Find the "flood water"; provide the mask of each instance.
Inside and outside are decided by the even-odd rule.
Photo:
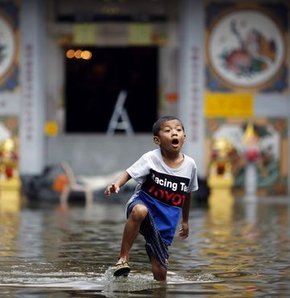
[[[69,204],[65,209],[56,204],[28,204],[16,211],[0,211],[0,297],[156,297],[170,297],[174,298],[195,297],[290,297],[290,214],[288,198],[260,199],[255,201],[241,199],[235,200],[233,205],[220,201],[215,207],[209,208],[193,207],[190,213],[190,237],[186,240],[176,239],[170,250],[168,281],[166,284],[153,281],[142,237],[138,237],[133,247],[130,260],[132,270],[128,278],[112,278],[112,267],[117,260],[124,223],[124,204],[110,199],[106,202],[96,202],[91,206],[86,206],[84,202],[77,204]]]

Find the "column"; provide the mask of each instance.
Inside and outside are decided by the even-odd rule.
[[[204,161],[204,119],[203,104],[204,82],[204,8],[202,0],[181,0],[179,3],[179,34],[180,38],[178,47],[179,51],[179,73],[178,92],[179,96],[178,107],[178,112],[179,116],[184,122],[187,137],[184,149],[186,153],[194,158],[197,164],[199,176],[205,176]]]
[[[21,6],[21,11],[20,26],[21,30],[20,63],[21,92],[20,103],[20,175],[32,175],[42,173],[44,162],[44,145],[45,139],[43,131],[44,122],[45,86],[45,63],[46,58],[45,49],[45,33],[44,2],[40,0],[23,0]]]

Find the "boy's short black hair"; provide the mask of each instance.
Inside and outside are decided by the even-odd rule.
[[[165,122],[172,120],[178,120],[181,124],[183,131],[184,129],[184,127],[182,121],[178,118],[174,116],[163,116],[159,118],[153,125],[152,132],[153,132],[153,136],[158,136],[159,134],[159,133],[161,126],[162,123]]]

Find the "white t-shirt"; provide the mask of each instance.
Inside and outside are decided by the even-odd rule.
[[[141,200],[148,208],[159,230],[164,241],[169,245],[170,245],[173,239],[180,216],[183,203],[185,199],[190,199],[190,193],[198,189],[197,174],[197,170],[195,162],[191,157],[184,155],[184,159],[181,165],[177,168],[171,168],[164,163],[160,149],[155,149],[144,154],[131,166],[126,170],[131,177],[138,183],[136,190],[136,194],[132,196],[128,203],[129,204],[135,199]]]

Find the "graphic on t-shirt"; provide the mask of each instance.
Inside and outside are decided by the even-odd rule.
[[[184,201],[188,196],[188,186],[190,179],[182,177],[174,176],[167,174],[160,173],[151,169],[150,174],[146,177],[146,181],[142,185],[141,189],[149,195],[166,204],[177,207],[182,207]]]

